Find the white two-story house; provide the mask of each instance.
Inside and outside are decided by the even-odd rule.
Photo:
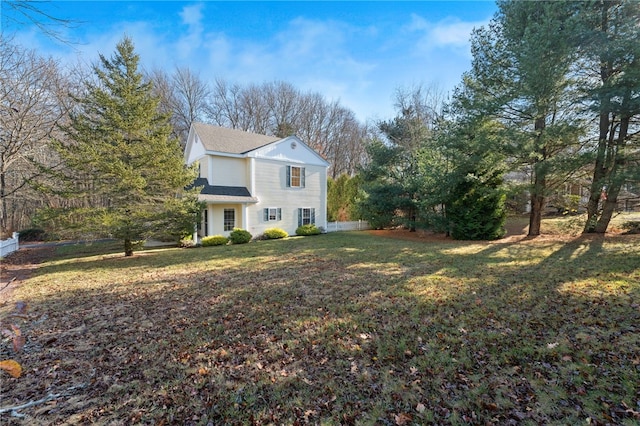
[[[197,163],[199,167],[199,178],[195,181],[196,186],[203,186],[198,199],[206,203],[198,233],[199,237],[211,235],[227,235],[235,228],[245,229],[255,236],[261,235],[267,228],[281,228],[293,236],[298,226],[311,223],[326,228],[327,171],[329,163],[296,136],[282,138],[257,134],[194,122],[190,130],[185,150],[185,160],[187,164]]]

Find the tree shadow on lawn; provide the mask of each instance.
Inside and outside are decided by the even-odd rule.
[[[20,361],[27,369],[24,377],[13,381],[7,399],[23,402],[80,385],[85,387],[57,400],[56,406],[33,407],[26,412],[41,423],[58,421],[205,424],[295,423],[396,423],[410,418],[417,423],[545,423],[583,418],[625,420],[634,415],[623,411],[622,401],[633,408],[633,394],[638,392],[637,335],[638,310],[632,307],[639,295],[637,285],[607,293],[598,299],[590,291],[570,291],[564,286],[595,276],[608,281],[621,274],[638,274],[637,261],[625,261],[625,253],[578,241],[563,245],[533,264],[512,262],[514,255],[536,257],[536,248],[514,244],[500,248],[477,246],[457,254],[453,245],[423,247],[420,243],[383,242],[371,237],[354,235],[348,238],[280,245],[274,244],[223,252],[186,250],[159,265],[151,256],[140,258],[126,281],[56,292],[29,301],[35,318],[28,331],[29,341]],[[252,259],[260,263],[244,270],[231,264],[234,256],[247,266]],[[102,259],[87,262],[91,271],[106,264]],[[171,269],[187,259],[195,257],[183,271]],[[205,257],[212,261],[200,269],[193,267]],[[61,273],[60,265],[39,275]],[[600,302],[617,308],[613,317]],[[68,271],[78,271],[77,266],[67,264]],[[120,262],[105,262],[119,269]]]
[[[477,253],[468,254],[487,266],[473,285],[443,302],[436,334],[458,329],[459,333],[446,339],[450,357],[465,365],[465,384],[449,393],[451,403],[455,408],[455,401],[468,401],[469,388],[482,390],[483,394],[475,405],[476,414],[484,408],[500,408],[486,418],[498,419],[499,423],[511,421],[541,423],[559,421],[573,423],[589,418],[597,422],[632,423],[640,418],[640,354],[636,351],[640,344],[640,311],[638,304],[640,293],[640,258],[637,239],[591,237],[587,236],[550,246],[551,252],[537,261],[513,265],[507,253],[529,254],[535,259],[535,246],[528,241],[515,244],[493,245]],[[475,276],[468,264],[459,259],[458,266],[447,269],[447,277],[453,280]],[[422,302],[427,310],[433,305],[431,300]],[[624,241],[623,245],[611,245],[608,241]],[[476,379],[468,380],[475,373]],[[416,292],[414,286],[407,289]]]

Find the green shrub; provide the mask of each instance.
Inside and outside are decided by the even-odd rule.
[[[625,234],[640,234],[640,221],[625,221],[621,226],[622,228],[625,232]],[[22,238],[22,236],[19,237]]]
[[[265,230],[263,235],[265,239],[279,239],[288,237],[288,233],[284,230],[280,228],[269,228]]]
[[[506,196],[501,187],[502,179],[501,175],[477,175],[469,174],[454,185],[451,191],[450,200],[447,206],[447,214],[453,239],[460,240],[495,240],[503,237],[506,232],[504,226],[506,218],[505,202]]]
[[[202,238],[201,240],[201,244],[203,247],[224,245],[228,244],[229,240],[230,239],[226,237],[221,235],[216,235],[212,236],[207,236]]]
[[[317,235],[321,233],[321,230],[318,228],[313,224],[306,224],[308,225],[303,225],[297,228],[296,231],[296,235],[302,236]]]
[[[252,235],[247,231],[239,228],[234,228],[232,232],[230,233],[229,238],[232,244],[242,244],[247,243],[252,239]]]

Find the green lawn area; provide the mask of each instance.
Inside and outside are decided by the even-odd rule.
[[[20,323],[28,340],[22,353],[12,354],[7,343],[0,350],[0,359],[12,356],[24,366],[24,375],[16,380],[2,373],[0,407],[18,405],[56,393],[58,398],[20,410],[25,420],[1,414],[0,424],[204,424],[392,424],[637,424],[640,420],[640,236],[516,239],[495,242],[409,241],[351,232],[220,247],[148,250],[126,259],[118,247],[101,244],[63,247],[14,292],[13,299],[29,303],[29,318]],[[7,303],[0,312],[4,318],[10,310]]]

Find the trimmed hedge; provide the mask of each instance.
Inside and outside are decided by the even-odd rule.
[[[300,236],[304,236],[317,235],[321,233],[321,230],[313,224],[306,224],[308,225],[303,225],[297,228],[296,231],[296,235]]]
[[[247,243],[252,239],[252,235],[247,231],[239,228],[234,228],[232,232],[230,233],[229,238],[232,244],[242,244]]]
[[[264,239],[279,239],[288,237],[288,233],[284,230],[280,228],[269,228],[265,230],[263,235]]]
[[[215,235],[213,236],[207,236],[202,238],[201,240],[201,244],[203,247],[224,245],[228,244],[229,240],[227,237],[220,235]]]

